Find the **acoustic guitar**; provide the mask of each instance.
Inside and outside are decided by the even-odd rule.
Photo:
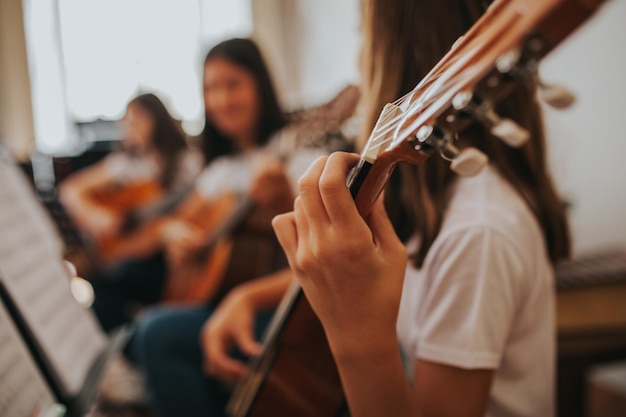
[[[540,96],[549,104],[560,109],[572,103],[574,97],[562,88],[542,83],[537,73],[538,62],[552,49],[599,8],[602,0],[495,0],[485,13],[410,93],[385,107],[361,155],[361,160],[348,177],[347,183],[361,215],[366,217],[398,162],[420,164],[435,153],[451,161],[451,168],[460,175],[474,175],[487,163],[487,157],[475,148],[458,149],[455,143],[457,133],[476,121],[484,123],[492,135],[512,146],[522,146],[529,137],[528,132],[510,120],[502,118],[495,113],[493,106],[510,92],[515,83],[525,81],[537,84]],[[344,415],[348,412],[338,372],[321,326],[297,283],[294,283],[283,299],[263,339],[263,352],[252,362],[250,374],[238,382],[227,407],[227,414],[232,417],[332,417]]]
[[[183,220],[191,223],[208,233],[202,249],[196,253],[192,260],[180,265],[171,266],[163,298],[167,302],[199,304],[218,299],[234,287],[251,278],[267,274],[276,269],[277,265],[286,265],[277,244],[270,224],[272,216],[258,209],[253,199],[248,195],[227,194],[219,198],[211,201],[203,211]],[[301,148],[315,148],[330,152],[337,150],[348,150],[351,146],[349,137],[341,129],[342,124],[353,114],[359,95],[357,87],[349,86],[344,89],[331,101],[321,106],[291,114],[291,124],[281,134],[277,158],[285,162]],[[257,225],[256,229],[265,229],[253,236],[235,235],[244,223],[253,223]],[[237,253],[237,259],[230,259],[233,253]]]
[[[122,226],[116,234],[89,241],[91,246],[90,250],[95,253],[101,266],[110,266],[125,260],[143,258],[155,252],[159,247],[157,243],[162,219],[174,210],[192,191],[192,187],[187,187],[177,192],[167,194],[161,185],[156,181],[142,181],[121,186],[114,186],[93,191],[88,197],[97,205],[111,211],[123,219]]]

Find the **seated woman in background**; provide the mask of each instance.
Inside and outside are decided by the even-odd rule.
[[[120,324],[127,315],[125,301],[131,296],[143,303],[150,303],[158,300],[165,275],[165,266],[162,254],[152,242],[151,233],[142,233],[138,230],[124,231],[129,215],[150,205],[158,204],[176,196],[190,186],[202,168],[202,155],[188,148],[183,134],[161,101],[153,94],[144,94],[135,98],[128,104],[126,114],[122,122],[123,137],[120,151],[114,152],[103,160],[67,178],[60,184],[60,200],[80,229],[86,234],[104,268],[89,277],[96,293],[94,308],[104,328],[108,330]]]
[[[60,196],[64,205],[80,228],[95,238],[118,233],[124,219],[123,214],[106,207],[106,202],[100,202],[93,196],[100,192],[113,194],[134,186],[152,184],[166,192],[182,188],[191,183],[202,168],[202,159],[200,155],[189,150],[183,134],[176,124],[159,98],[153,94],[142,94],[129,102],[126,113],[122,121],[123,136],[120,151],[112,153],[102,161],[84,169],[64,180],[60,187]],[[154,203],[155,198],[150,194],[144,204]]]
[[[201,212],[215,197],[233,191],[247,193],[266,213],[259,222],[248,222],[243,227],[265,228],[275,240],[270,221],[273,215],[292,209],[296,181],[310,163],[322,154],[321,150],[299,148],[284,166],[274,158],[267,162],[268,149],[275,149],[298,136],[298,126],[289,125],[279,106],[265,65],[257,48],[250,40],[235,39],[221,43],[208,53],[204,68],[204,97],[207,119],[205,133],[206,146],[225,155],[209,164],[196,183],[196,191],[181,210]],[[252,334],[255,328],[258,336],[272,313],[262,311],[277,304],[283,293],[275,288],[285,288],[292,277],[287,268],[272,273],[237,278],[245,281],[200,307],[177,308],[167,307],[148,311],[139,318],[136,331],[127,350],[133,360],[144,373],[152,403],[161,417],[219,415],[222,411],[227,394],[218,380],[208,377],[202,369],[206,359],[200,339],[203,326],[216,309],[222,312],[233,306],[244,306],[238,303],[248,291],[257,289],[268,297],[258,297],[255,307],[260,313],[257,319],[240,309],[246,319],[245,328]],[[176,222],[164,228],[165,239],[171,259],[183,265],[206,236],[192,224]],[[242,341],[234,338],[224,343],[224,355],[236,345],[246,354],[255,354],[257,346],[252,337]],[[348,95],[340,95],[331,106],[342,107],[342,118],[349,116],[353,111],[345,111],[343,107],[354,107],[356,95],[351,89]],[[240,253],[234,253],[230,265],[252,263],[251,259]],[[233,361],[229,370],[231,381],[241,374],[243,366]]]

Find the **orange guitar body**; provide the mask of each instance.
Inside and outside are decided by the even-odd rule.
[[[276,256],[277,243],[273,235],[270,224],[271,217],[266,216],[263,212],[257,209],[243,207],[245,197],[241,198],[233,194],[227,194],[206,205],[204,209],[190,217],[184,219],[205,231],[207,236],[213,236],[213,242],[191,260],[179,265],[170,264],[170,271],[164,294],[164,301],[175,303],[199,304],[219,299],[239,283],[270,272],[277,266]],[[262,227],[252,230],[247,225],[255,220]],[[228,222],[232,227],[223,228]]]
[[[213,296],[221,281],[230,260],[233,243],[227,236],[217,242],[207,253],[201,254],[191,261],[181,265],[170,265],[170,272],[164,295],[164,301],[171,302],[182,302],[199,303],[209,299]],[[181,219],[193,224],[209,234],[212,231],[217,229],[233,210],[237,202],[237,196],[228,194],[207,205],[206,209],[192,217]]]
[[[155,234],[158,233],[158,221],[149,221],[129,231],[122,230],[113,235],[104,237],[94,242],[99,259],[104,265],[111,265],[126,259],[135,259],[149,255],[156,240]],[[92,201],[124,219],[130,214],[157,202],[162,199],[165,193],[161,185],[153,181],[146,181],[118,187],[109,187],[103,190],[94,191],[91,196]]]

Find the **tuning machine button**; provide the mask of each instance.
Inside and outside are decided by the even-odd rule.
[[[490,103],[480,98],[468,90],[457,94],[453,99],[452,104],[455,110],[465,113],[475,118],[488,126],[490,133],[497,137],[511,147],[521,147],[529,140],[530,136],[529,132],[510,119],[500,117],[493,109]]]
[[[532,60],[520,67],[519,72],[522,76],[524,76],[537,86],[539,98],[550,106],[556,109],[564,109],[573,105],[576,100],[575,94],[563,86],[544,82],[539,73],[537,61]]]
[[[534,75],[534,80],[539,90],[539,96],[542,101],[556,109],[564,109],[573,105],[576,100],[576,96],[570,91],[561,85],[547,84],[542,81],[537,72]]]
[[[545,83],[538,74],[538,62],[534,59],[522,59],[522,52],[518,49],[514,49],[501,55],[496,61],[496,68],[500,73],[514,77],[521,77],[537,85],[539,98],[551,107],[558,109],[563,109],[569,107],[575,102],[576,98],[574,94],[563,86]],[[540,45],[533,49],[540,49]]]
[[[521,50],[516,48],[504,53],[497,58],[495,64],[497,70],[502,74],[512,75],[520,68]]]
[[[425,145],[437,149],[443,159],[451,162],[451,169],[460,176],[472,176],[477,174],[488,162],[488,157],[482,152],[474,147],[470,147],[460,150],[452,143],[451,135],[440,128],[432,125],[423,125],[417,132],[416,137],[419,142],[418,147]]]
[[[488,163],[488,157],[483,152],[473,147],[469,147],[462,150],[451,162],[451,169],[460,176],[473,176],[479,173],[482,168]]]

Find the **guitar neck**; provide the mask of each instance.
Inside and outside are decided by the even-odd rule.
[[[395,168],[395,164],[390,164],[386,165],[373,163],[361,158],[358,164],[354,167],[347,180],[347,184],[358,210],[362,217],[367,217],[374,203],[382,191],[385,184]]]
[[[411,154],[410,162],[413,164],[421,164],[429,157],[429,153],[421,153],[417,152],[408,144],[400,146],[397,150],[380,155],[375,161],[371,162],[362,157],[358,164],[353,169],[349,175],[346,183],[354,199],[358,210],[362,217],[366,217],[370,212],[373,205],[381,194],[398,163],[406,160],[405,155]]]
[[[205,243],[206,252],[209,252],[219,240],[225,236],[231,235],[235,230],[238,227],[244,222],[246,218],[255,208],[256,204],[252,198],[248,194],[244,194],[233,209],[231,213],[218,228],[213,231],[208,237]]]
[[[146,207],[135,210],[128,213],[124,222],[123,229],[129,231],[153,219],[173,212],[186,198],[190,196],[194,188],[193,184],[192,184],[176,192],[174,192],[157,202]]]

